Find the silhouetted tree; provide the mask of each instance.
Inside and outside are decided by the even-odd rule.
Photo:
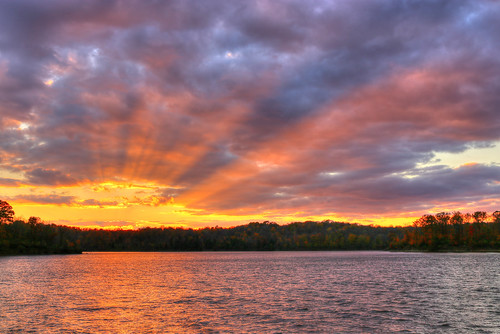
[[[7,221],[12,221],[15,214],[15,213],[12,207],[8,202],[1,200],[0,201],[0,222]]]

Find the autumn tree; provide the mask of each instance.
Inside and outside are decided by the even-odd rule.
[[[453,228],[452,237],[452,243],[456,246],[462,243],[463,239],[463,230],[464,218],[462,214],[458,211],[454,212],[450,219],[450,222]]]

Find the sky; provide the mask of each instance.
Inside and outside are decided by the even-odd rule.
[[[491,213],[500,207],[500,3],[492,0],[395,0],[199,1],[1,0],[0,5],[0,198],[11,203],[18,217],[38,216],[47,222],[74,226],[111,228],[236,226],[253,221],[288,222],[325,219],[375,225],[404,225],[427,213],[482,210]]]

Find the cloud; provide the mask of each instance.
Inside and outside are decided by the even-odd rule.
[[[494,145],[500,141],[499,95],[500,47],[497,36],[499,5],[491,1],[312,1],[168,1],[7,1],[0,3],[0,161],[2,168],[19,171],[27,177],[22,182],[11,178],[0,178],[1,186],[34,185],[52,187],[102,184],[112,180],[156,184],[159,193],[123,200],[82,199],[84,205],[107,206],[116,202],[132,206],[158,206],[173,202],[208,213],[255,214],[274,212],[323,214],[342,213],[373,214],[383,212],[426,210],[441,203],[472,203],[494,196],[498,183],[497,166],[420,168],[439,152],[462,152],[479,145]],[[20,199],[75,204],[75,197],[21,197]]]
[[[79,202],[77,204],[85,207],[91,206],[89,207],[94,207],[96,206],[100,208],[109,207],[114,207],[120,204],[119,203],[118,201],[101,201],[94,199],[87,199]]]
[[[22,184],[21,183],[19,180],[8,178],[0,178],[0,184],[1,186],[12,187],[16,187]]]
[[[64,185],[73,185],[77,181],[70,176],[66,175],[59,171],[55,170],[51,170],[39,168],[37,168],[27,172],[26,171],[27,181],[32,184],[39,185],[59,186]]]
[[[173,202],[173,198],[171,197],[158,196],[154,195],[150,195],[150,196],[143,197],[135,196],[132,198],[128,198],[126,197],[121,200],[123,200],[121,204],[126,207],[137,206],[144,206],[157,207],[163,205],[171,204]]]
[[[42,204],[47,205],[45,204],[64,205],[70,205],[74,204],[76,198],[75,196],[71,196],[51,194],[45,195],[19,195],[12,198],[13,201],[24,203],[31,203]]]

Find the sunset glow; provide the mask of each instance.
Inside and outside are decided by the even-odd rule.
[[[47,222],[72,226],[113,228],[234,226],[254,221],[292,222],[310,220],[331,220],[380,225],[406,225],[425,213],[445,211],[499,211],[500,207],[500,42],[498,37],[500,4],[492,1],[362,1],[83,1],[8,1],[0,3],[0,199],[10,202],[19,217],[39,216]]]

